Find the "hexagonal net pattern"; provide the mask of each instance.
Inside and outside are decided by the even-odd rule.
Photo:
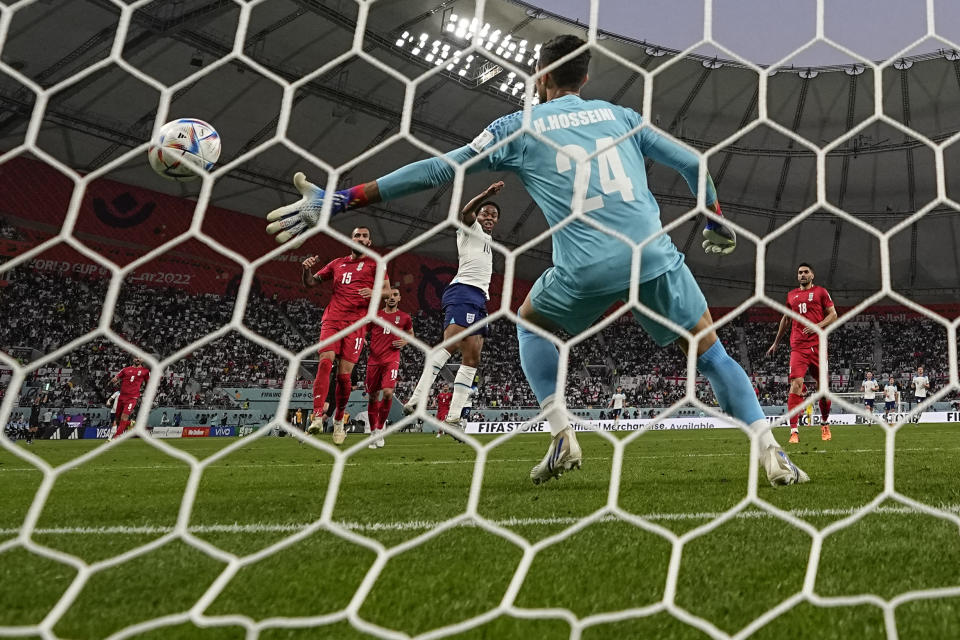
[[[42,472],[43,478],[17,535],[0,545],[0,553],[19,547],[77,570],[74,580],[39,625],[0,627],[0,636],[55,636],[53,629],[94,575],[179,540],[226,566],[189,610],[129,626],[110,637],[122,638],[185,622],[203,626],[242,626],[250,639],[271,628],[300,628],[346,621],[360,631],[383,639],[409,636],[364,619],[359,612],[389,560],[456,527],[472,525],[516,545],[523,553],[499,605],[481,615],[417,636],[435,638],[457,635],[506,614],[521,618],[557,618],[567,621],[575,639],[592,626],[665,613],[713,638],[746,637],[803,602],[826,607],[870,604],[883,609],[887,637],[896,638],[895,610],[908,601],[960,596],[960,587],[910,591],[888,599],[869,593],[840,597],[819,596],[815,590],[824,539],[854,524],[889,501],[960,526],[956,513],[926,505],[896,491],[894,484],[895,437],[903,424],[884,425],[886,445],[883,491],[862,508],[821,529],[759,497],[757,456],[751,454],[748,489],[742,501],[681,536],[620,506],[624,449],[644,431],[622,439],[598,430],[612,448],[613,462],[606,505],[554,535],[534,543],[477,511],[489,452],[517,435],[519,431],[488,441],[464,437],[477,456],[467,506],[460,514],[392,548],[332,518],[347,461],[370,442],[368,438],[343,450],[304,435],[283,420],[290,402],[288,393],[281,399],[273,424],[334,458],[334,463],[320,518],[261,551],[247,555],[232,554],[195,535],[189,524],[202,476],[209,466],[268,432],[265,428],[201,460],[146,433],[147,414],[159,387],[159,376],[150,377],[134,432],[154,448],[189,465],[189,476],[175,526],[154,541],[96,563],[38,543],[34,537],[40,515],[57,479],[116,446],[114,442],[57,466],[0,437],[3,448]],[[0,266],[2,273],[24,264],[56,243],[65,243],[108,271],[112,276],[99,326],[27,366],[1,353],[0,360],[14,372],[8,388],[18,390],[32,367],[47,365],[92,338],[105,338],[142,357],[154,373],[231,330],[294,363],[317,346],[295,353],[271,342],[242,324],[256,269],[288,248],[283,246],[251,261],[203,231],[202,225],[215,181],[253,156],[255,148],[204,176],[191,229],[122,267],[78,241],[74,233],[83,192],[96,178],[145,151],[145,144],[83,176],[35,145],[50,96],[83,80],[107,64],[115,64],[161,94],[155,127],[165,122],[175,92],[230,60],[239,60],[285,88],[275,140],[328,171],[327,190],[333,190],[345,173],[398,138],[440,158],[442,153],[417,139],[410,131],[416,86],[443,70],[439,66],[411,81],[363,49],[363,35],[373,2],[359,0],[353,47],[310,75],[291,83],[251,58],[244,50],[251,13],[262,1],[237,2],[239,18],[231,54],[173,85],[165,85],[129,63],[121,54],[134,13],[148,1],[128,3],[112,0],[120,17],[109,56],[55,85],[44,88],[3,61],[0,68],[37,95],[24,143],[4,155],[2,162],[26,150],[71,178],[75,188],[68,213],[57,235]],[[686,544],[755,509],[806,533],[812,541],[803,588],[732,635],[675,602],[682,558]],[[568,609],[528,609],[515,603],[536,555],[591,525],[613,517],[666,540],[672,548],[663,599],[653,605],[580,618]],[[125,277],[186,238],[196,239],[243,267],[234,313],[228,324],[160,360],[123,338],[109,325]],[[321,530],[373,552],[377,556],[344,610],[310,618],[276,617],[258,621],[244,615],[216,616],[205,612],[239,571],[289,547]],[[285,138],[297,89],[350,57],[358,57],[406,86],[401,132],[336,168]],[[820,209],[878,238],[882,268],[882,288],[847,314],[847,319],[886,296],[945,327],[949,347],[950,385],[932,396],[917,412],[958,388],[956,339],[957,321],[950,322],[892,289],[889,240],[931,210],[933,202],[884,233],[876,230],[826,200],[825,159],[840,143],[838,139],[820,147],[768,117],[766,102],[770,70],[743,59],[712,38],[714,1],[704,0],[703,38],[683,54],[709,44],[759,75],[759,118],[700,155],[698,206],[658,233],[664,234],[699,215],[716,218],[705,206],[706,162],[716,151],[758,126],[767,126],[816,154],[817,202],[784,226],[763,237],[725,221],[757,246],[755,291],[737,310],[759,303],[769,305],[802,323],[804,319],[764,294],[764,261],[768,244]],[[505,318],[551,339],[561,352],[560,387],[565,383],[567,357],[572,349],[631,309],[655,318],[695,344],[713,327],[696,335],[643,307],[634,288],[627,305],[575,338],[564,341],[520,320],[510,295],[516,257],[555,233],[558,227],[526,239],[516,249],[495,245],[507,257],[503,301],[485,323]],[[875,72],[874,116],[848,132],[850,136],[879,121],[919,140],[936,154],[937,202],[960,209],[947,195],[944,180],[944,151],[958,136],[937,143],[882,112],[883,71],[918,42],[882,63],[864,63]],[[651,72],[605,48],[596,26],[600,0],[591,0],[587,47],[605,54],[644,79],[643,113],[650,112],[657,76],[672,65],[669,61]],[[353,243],[330,227],[329,203],[312,233],[326,232],[375,260],[381,278],[390,259],[423,243],[431,234],[425,233],[383,257]],[[637,243],[585,216],[586,192],[574,198],[572,215],[560,226],[576,221],[594,226],[630,245],[634,255],[633,285],[639,273],[640,252],[654,237]],[[686,395],[661,415],[667,418],[689,404],[719,418],[719,411],[695,397],[696,350],[690,349]],[[526,94],[522,133],[552,145],[531,123],[532,79],[528,69],[501,63],[524,81]],[[37,1],[23,0],[0,8],[0,44],[6,41],[14,15]],[[854,57],[860,57],[824,36],[824,0],[818,0],[816,37],[785,59],[824,41]],[[822,396],[833,397],[827,382],[826,340],[842,321],[825,330],[814,328],[820,338]],[[448,224],[454,224],[463,194],[465,166],[457,165]],[[934,0],[926,0],[927,37],[936,36]],[[15,406],[17,393],[4,395],[0,416],[5,423]],[[421,405],[416,414],[387,428],[394,433],[416,418],[431,420]],[[381,294],[374,292],[365,322],[375,322]],[[835,396],[838,404],[872,422],[877,418]],[[602,149],[575,159],[578,172],[602,153]],[[428,345],[411,337],[411,344],[428,355],[446,344]],[[289,391],[296,381],[296,366],[289,366],[284,384]],[[759,435],[741,424],[756,454]],[[481,22],[486,2],[477,0],[477,16]],[[480,51],[481,41],[464,50],[463,55]]]

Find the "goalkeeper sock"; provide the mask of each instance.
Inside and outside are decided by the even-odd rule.
[[[420,398],[428,394],[436,378],[452,355],[446,349],[442,349],[433,355],[429,362],[425,364],[425,366],[411,399],[414,403],[418,402]]]
[[[394,396],[390,395],[384,397],[379,403],[378,429],[383,429],[389,416],[390,410],[392,405],[393,397]]]
[[[547,401],[555,395],[557,383],[557,375],[559,364],[559,353],[557,347],[547,339],[518,324],[517,329],[521,365],[530,386],[543,408]]]
[[[368,420],[371,433],[379,429],[380,402],[376,398],[376,394],[371,394],[368,398]]]
[[[336,406],[334,419],[338,421],[342,420],[344,415],[345,410],[352,388],[351,375],[344,373],[337,375],[335,393],[335,404]]]
[[[826,398],[821,398],[819,401],[819,407],[821,414],[821,420],[823,424],[828,424],[831,407],[832,404],[830,400]]]
[[[547,421],[552,435],[555,436],[570,426],[567,414],[566,409],[562,402],[551,395],[544,400],[541,404],[542,413]]]
[[[721,342],[717,340],[707,351],[700,355],[697,361],[698,368],[708,379],[722,410],[731,416],[751,426],[755,429],[761,427],[765,428],[767,424],[766,420],[749,379],[741,366],[729,356]],[[777,444],[770,431],[766,430],[758,437],[761,449]]]
[[[313,389],[313,409],[314,415],[319,416],[323,414],[323,406],[326,400],[329,388],[330,380],[330,375],[333,364],[332,360],[326,359],[321,359],[319,363]]]
[[[804,397],[799,394],[790,393],[788,397],[788,405],[787,403],[788,412],[791,412],[795,408],[803,403]],[[800,414],[798,412],[790,417],[790,425],[791,431],[797,431]]]
[[[461,364],[458,370],[454,384],[454,389],[448,414],[448,417],[459,419],[466,401],[469,396],[477,369],[476,368]]]

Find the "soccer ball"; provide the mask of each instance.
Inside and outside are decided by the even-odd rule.
[[[204,121],[193,118],[183,118],[163,124],[148,150],[149,162],[154,171],[165,178],[180,181],[190,181],[199,177],[198,168],[208,172],[214,165],[220,156],[221,146],[219,135],[213,127]]]

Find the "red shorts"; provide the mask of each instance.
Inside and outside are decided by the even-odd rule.
[[[336,320],[323,321],[321,326],[320,339],[321,344],[317,353],[322,353],[331,351],[345,360],[354,364],[358,362],[365,342],[366,326],[361,326],[351,333],[338,339],[328,342],[331,337],[349,326],[353,322]]]
[[[789,379],[804,378],[809,371],[811,376],[817,377],[819,370],[819,346],[807,346],[791,350]]]
[[[388,363],[368,363],[366,374],[366,390],[368,394],[373,394],[384,389],[394,389],[398,380],[399,368],[399,361]]]
[[[120,395],[118,399],[117,404],[117,409],[116,414],[118,417],[124,415],[133,415],[139,396],[124,396]]]
[[[442,405],[438,406],[437,415],[437,421],[443,421],[447,417],[449,410],[449,405]]]

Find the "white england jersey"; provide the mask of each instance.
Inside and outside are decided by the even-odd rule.
[[[884,394],[884,400],[887,402],[893,402],[897,400],[898,389],[896,385],[886,385],[883,390]]]
[[[869,400],[874,400],[876,395],[876,391],[879,389],[879,385],[876,380],[872,379],[868,380],[865,379],[863,382],[862,387],[864,394],[864,399]]]
[[[912,385],[914,388],[914,396],[921,398],[925,398],[927,394],[927,388],[929,385],[929,380],[927,376],[914,376],[912,380]]]
[[[452,282],[470,285],[481,289],[489,300],[489,287],[493,271],[492,251],[490,247],[490,238],[484,231],[479,222],[475,220],[474,224],[469,228],[476,233],[468,233],[462,229],[457,229],[457,243],[459,263],[458,271]]]
[[[622,409],[624,402],[625,398],[625,394],[617,393],[612,396],[613,402],[613,409]]]
[[[111,412],[116,413],[120,393],[119,391],[115,391],[108,400],[108,403],[111,408]]]

